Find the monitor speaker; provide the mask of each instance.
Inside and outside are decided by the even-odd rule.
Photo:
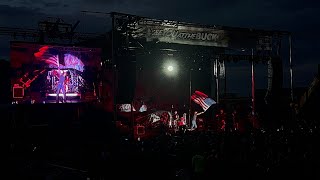
[[[24,88],[22,87],[13,87],[13,98],[23,98],[24,96]]]
[[[135,126],[134,130],[134,134],[137,135],[144,135],[145,133],[145,126]]]

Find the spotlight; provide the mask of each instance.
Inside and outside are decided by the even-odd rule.
[[[171,71],[169,72],[173,71],[174,67],[173,69],[173,65],[172,67],[171,65],[167,67],[168,71]]]
[[[178,72],[178,67],[175,61],[171,59],[169,60],[167,60],[164,64],[164,69],[163,69],[165,74],[169,76],[176,76],[176,75]]]

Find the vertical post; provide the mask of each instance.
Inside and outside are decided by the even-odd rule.
[[[291,35],[289,35],[289,58],[290,74],[290,87],[291,99],[292,103],[294,101],[293,88],[293,71],[292,67],[293,69],[292,60],[292,42]]]
[[[191,127],[191,106],[192,100],[191,102],[192,88],[192,68],[189,68],[189,118],[188,118],[189,120],[188,125],[189,123],[189,127]]]
[[[115,17],[114,13],[111,13],[112,21],[111,41],[112,41],[111,47],[112,63],[113,82],[113,109],[114,115],[113,113],[114,119],[114,121],[117,121],[117,101],[116,97],[117,75],[117,71],[115,55],[115,22]]]
[[[218,64],[219,66],[218,58],[216,58],[215,61],[215,67],[213,67],[217,70],[215,71],[216,73],[215,77],[216,79],[216,100],[218,104],[220,100],[219,99],[219,68]]]
[[[252,91],[252,112],[255,113],[255,76],[254,61],[254,51],[252,48],[251,53],[251,61],[252,59],[251,66],[251,75]]]
[[[133,107],[134,103],[132,99],[130,106],[131,114],[131,118],[132,132],[132,136],[133,134],[132,138],[134,139],[135,135],[134,126],[135,128],[134,115],[134,110],[133,112],[134,108],[134,105]]]
[[[224,67],[224,94],[225,98],[227,94],[227,81],[226,70],[226,66],[225,61],[223,61]]]

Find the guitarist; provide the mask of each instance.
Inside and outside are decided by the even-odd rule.
[[[29,87],[28,86],[27,82],[30,80],[29,75],[29,74],[27,71],[19,80],[20,83],[22,87],[27,88],[25,87]]]
[[[24,96],[28,96],[27,97],[31,95],[30,92],[29,88],[27,88],[31,85],[30,84],[26,82],[30,81],[30,77],[28,76],[30,76],[29,72],[26,72],[19,80],[20,85],[24,88]]]
[[[37,79],[39,75],[43,74],[46,70],[45,69],[40,72],[38,71],[40,70],[36,70],[32,73],[34,74],[37,73],[37,75],[36,75],[31,79],[30,80],[30,76],[28,72],[27,72],[23,75],[24,76],[20,78],[19,81],[24,89],[28,89],[31,85],[31,83]]]
[[[31,76],[29,72],[26,72],[19,80],[19,81],[21,85],[24,89],[24,92],[25,96],[29,96],[30,98],[31,94],[31,90],[30,89],[31,83],[37,79],[39,75],[43,74],[46,70],[45,69],[40,72],[38,71],[40,70],[37,70],[33,71],[32,75]],[[31,78],[36,72],[38,74],[32,78]]]

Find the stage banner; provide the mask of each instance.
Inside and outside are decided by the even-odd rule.
[[[229,39],[226,33],[226,31],[218,29],[212,28],[206,28],[198,27],[190,25],[179,24],[178,22],[171,22],[173,21],[167,22],[156,23],[153,21],[141,20],[135,25],[136,29],[133,37],[139,39],[144,38],[147,42],[156,41],[168,43],[184,44],[191,45],[213,46],[216,47],[228,47],[228,41]]]

